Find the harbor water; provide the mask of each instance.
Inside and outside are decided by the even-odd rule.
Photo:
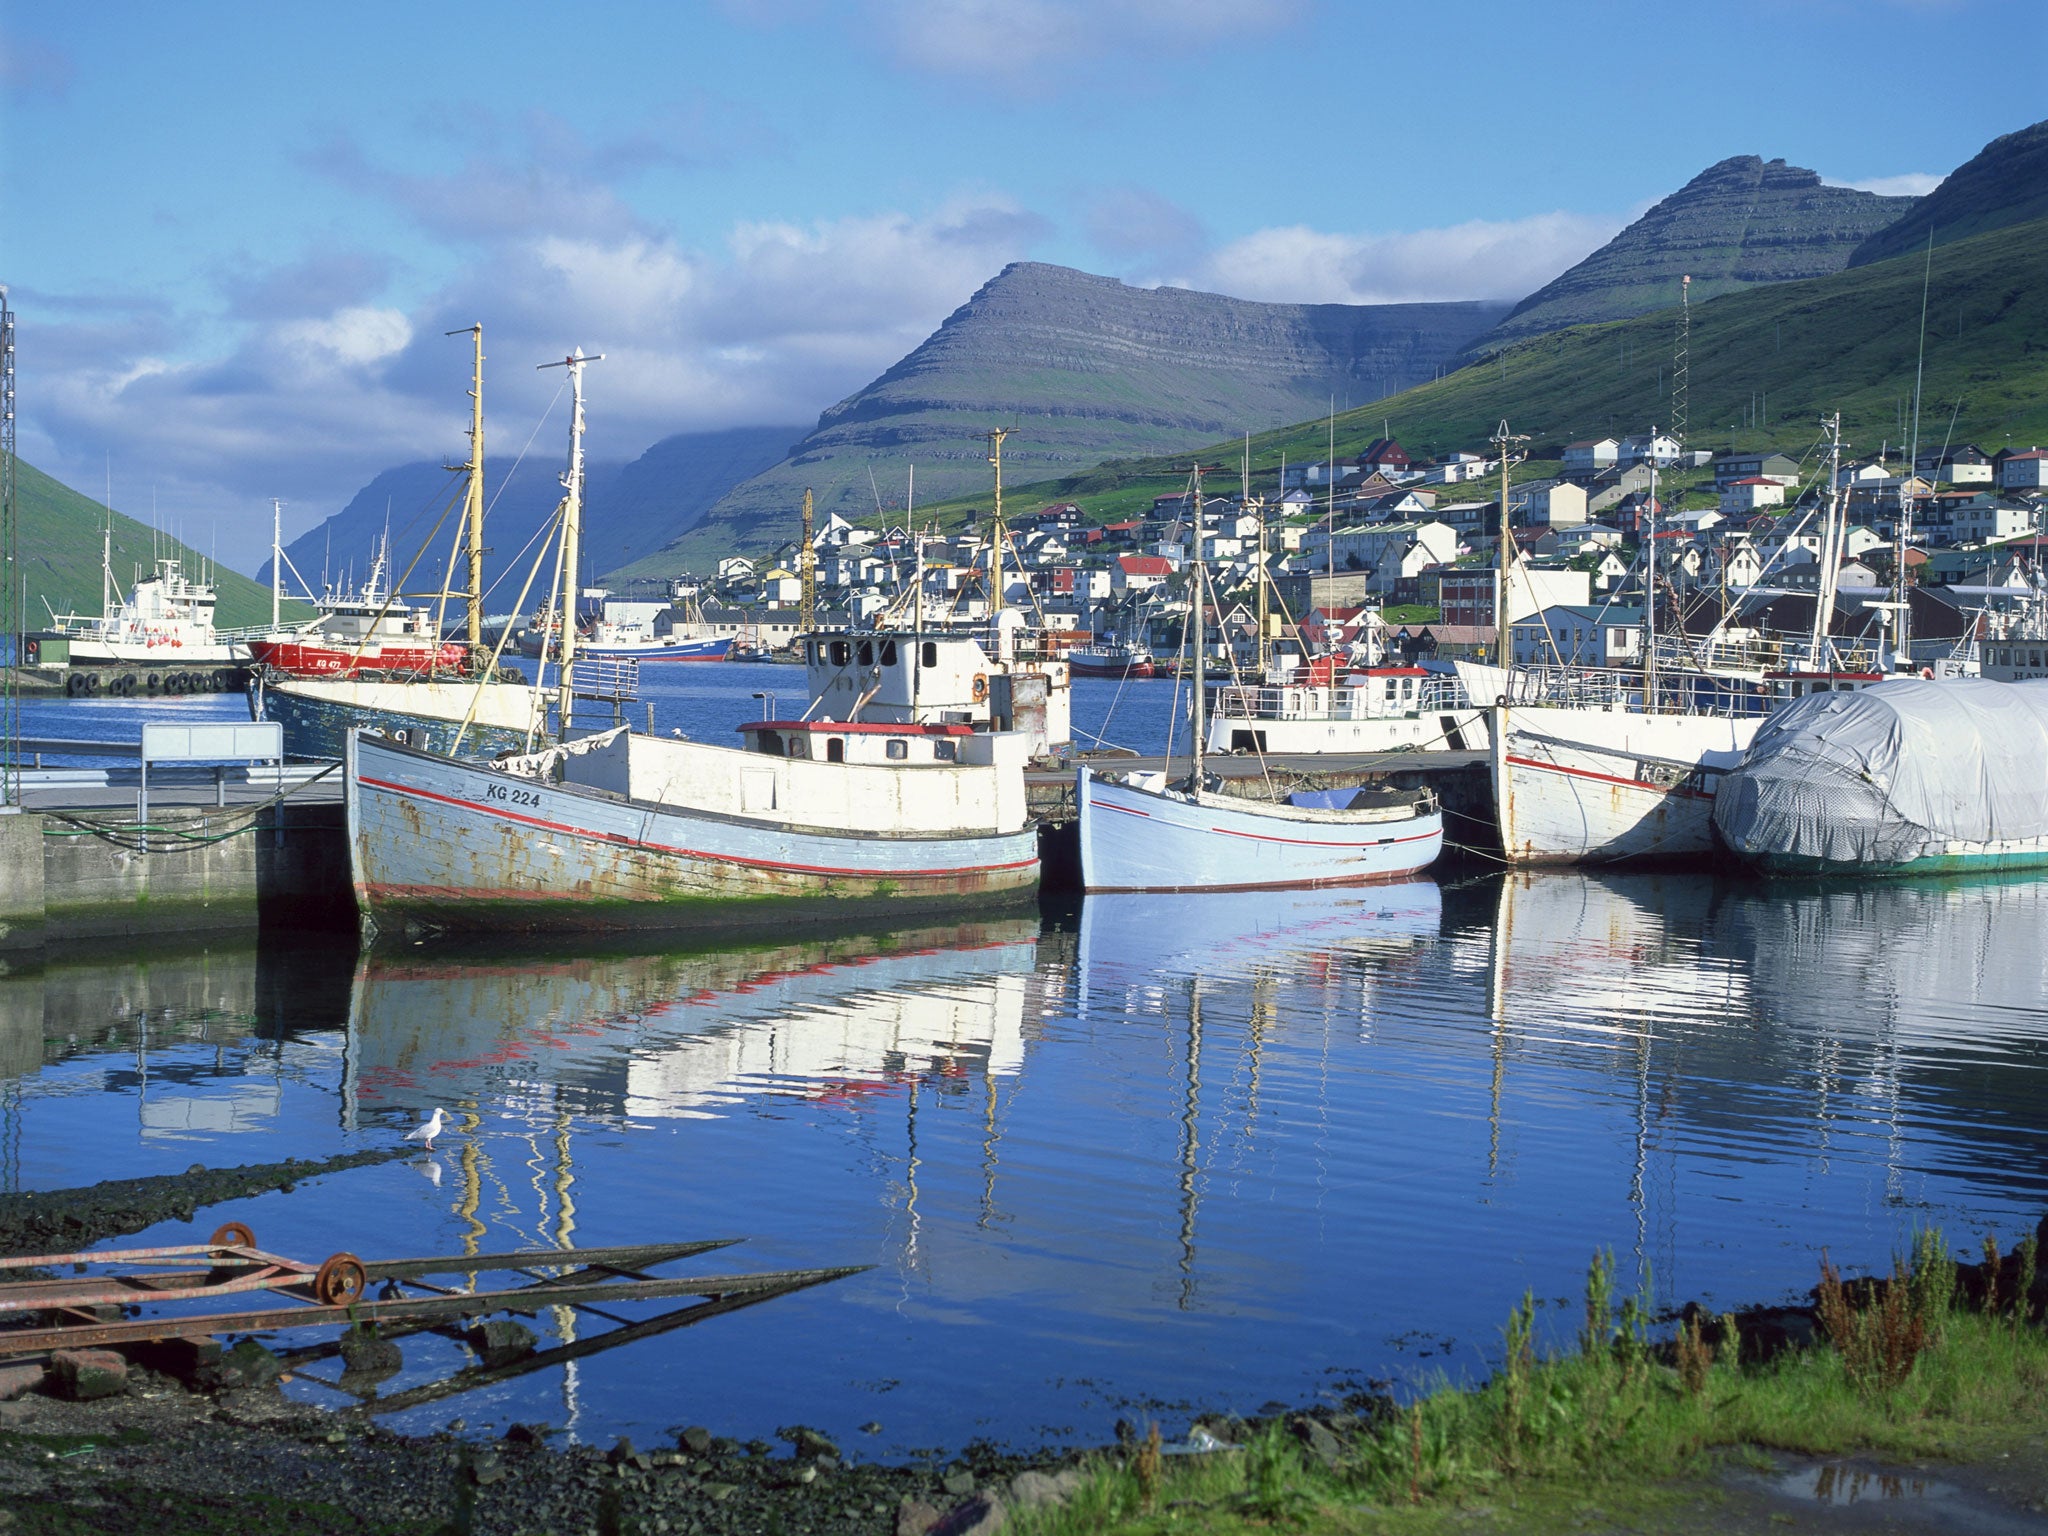
[[[2032,878],[1791,886],[1680,875],[1474,875],[1345,892],[1095,897],[1030,918],[707,950],[678,945],[476,953],[409,945],[360,954],[348,937],[66,958],[0,978],[0,1173],[10,1191],[386,1146],[437,1105],[454,1123],[435,1149],[158,1225],[122,1244],[189,1242],[238,1219],[270,1250],[313,1260],[343,1248],[371,1257],[743,1236],[695,1271],[871,1264],[856,1277],[391,1418],[400,1429],[545,1423],[578,1440],[654,1442],[687,1423],[746,1440],[801,1421],[867,1456],[912,1457],[982,1439],[1013,1445],[1106,1441],[1118,1417],[1177,1433],[1198,1409],[1250,1411],[1487,1373],[1510,1305],[1531,1290],[1554,1337],[1572,1333],[1588,1258],[1611,1248],[1625,1282],[1720,1309],[1802,1295],[1825,1248],[1843,1267],[1882,1267],[1918,1225],[2014,1237],[2048,1205],[2048,883]],[[718,740],[787,669],[725,667],[654,690],[657,726]],[[386,1396],[464,1364],[460,1344],[417,1336]],[[30,733],[81,736],[110,706],[56,704]],[[546,1344],[610,1324],[552,1311],[532,1321]],[[348,1401],[314,1371],[287,1389],[317,1402]]]

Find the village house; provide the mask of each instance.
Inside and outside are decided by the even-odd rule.
[[[1744,516],[1765,507],[1784,505],[1785,485],[1781,481],[1763,476],[1751,476],[1729,482],[1719,487],[1719,509],[1723,515],[1731,517]]]
[[[1562,451],[1562,469],[1565,477],[1574,479],[1591,477],[1617,466],[1621,443],[1611,437],[1570,443]]]
[[[1616,463],[1622,468],[1653,462],[1657,468],[1669,468],[1678,461],[1681,449],[1677,439],[1666,434],[1658,433],[1628,436],[1620,441]]]
[[[1513,567],[1509,586],[1508,621],[1510,626],[1545,607],[1588,603],[1591,593],[1590,574],[1583,571],[1539,567],[1522,560]],[[1494,629],[1499,573],[1494,567],[1460,567],[1438,573],[1439,602],[1443,624],[1464,628]]]
[[[1799,471],[1797,463],[1785,455],[1773,452],[1732,452],[1716,455],[1712,462],[1717,492],[1736,481],[1759,477],[1775,480],[1786,486],[1797,484]]]
[[[1641,665],[1643,616],[1640,609],[1611,605],[1583,605],[1553,605],[1510,625],[1510,650],[1516,664],[1533,666],[1552,665],[1611,668]]]
[[[1588,519],[1587,493],[1583,487],[1561,480],[1541,480],[1510,488],[1510,521],[1534,527],[1546,527],[1559,524],[1584,524]]]
[[[2031,448],[2021,451],[2003,451],[1998,457],[1998,484],[2003,490],[2037,490],[2048,486],[2048,452],[2038,448]]]
[[[1160,586],[1174,574],[1175,568],[1170,559],[1157,555],[1124,555],[1118,557],[1111,570],[1111,589],[1113,594],[1145,591]]]

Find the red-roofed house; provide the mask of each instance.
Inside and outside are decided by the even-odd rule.
[[[1411,456],[1396,442],[1388,437],[1372,442],[1358,461],[1361,470],[1369,472],[1405,472],[1412,467]]]
[[[1141,555],[1125,555],[1118,558],[1111,574],[1111,587],[1113,592],[1144,591],[1160,585],[1174,573],[1173,563],[1163,556]]]

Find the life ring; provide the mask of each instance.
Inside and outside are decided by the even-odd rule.
[[[1495,702],[1496,706],[1506,708],[1509,704],[1509,698],[1504,692],[1496,696]]]
[[[985,701],[988,694],[988,680],[985,674],[976,673],[973,678],[972,685],[972,697],[977,702]]]

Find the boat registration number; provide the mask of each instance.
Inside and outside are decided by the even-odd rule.
[[[485,798],[490,800],[523,806],[538,806],[543,798],[537,791],[493,784],[486,787]]]

